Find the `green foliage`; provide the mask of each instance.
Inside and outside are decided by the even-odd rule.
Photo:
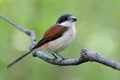
[[[74,14],[77,18],[78,20],[76,25],[77,31],[77,36],[74,42],[65,50],[60,53],[63,55],[69,58],[79,57],[80,53],[80,49],[85,47],[102,54],[100,55],[102,55],[120,62],[120,57],[119,59],[120,53],[120,41],[119,37],[120,31],[120,1],[118,0],[58,0],[6,0],[0,0],[0,14],[2,14],[19,24],[28,29],[30,29],[34,30],[37,36],[37,42],[42,36],[42,35],[47,28],[55,23],[58,17],[63,14],[68,13]],[[8,70],[6,69],[6,65],[21,55],[28,51],[30,41],[28,36],[16,29],[6,22],[1,19],[0,20],[0,73],[0,80],[97,80],[119,80],[120,78],[120,72],[117,71],[99,64],[93,63],[86,63],[79,66],[67,67],[61,67],[49,64],[37,58],[32,58],[34,57],[30,56],[26,58],[12,67]]]

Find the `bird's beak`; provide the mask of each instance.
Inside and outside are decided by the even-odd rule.
[[[72,22],[76,22],[78,20],[76,18],[72,18],[70,19]]]

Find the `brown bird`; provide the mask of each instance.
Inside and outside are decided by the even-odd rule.
[[[19,61],[25,57],[29,54],[37,51],[43,50],[47,52],[52,54],[56,59],[58,55],[60,57],[63,59],[65,58],[63,57],[59,54],[57,53],[63,50],[69,46],[75,37],[76,35],[75,23],[77,19],[75,18],[76,17],[70,14],[65,14],[63,15],[57,20],[56,24],[50,27],[44,34],[41,40],[28,52],[15,60],[7,66],[7,68],[11,67],[11,66]]]

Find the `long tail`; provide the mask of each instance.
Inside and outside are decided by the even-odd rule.
[[[28,52],[23,55],[15,60],[11,63],[8,65],[7,64],[7,68],[9,68],[16,63],[26,57],[26,56],[32,52],[32,50]]]

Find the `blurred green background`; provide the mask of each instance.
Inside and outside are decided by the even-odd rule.
[[[120,62],[120,8],[120,0],[0,0],[0,13],[14,21],[24,27],[30,30],[34,30],[35,31],[37,38],[37,42],[45,31],[45,30],[55,23],[59,16],[66,13],[70,13],[76,16],[78,20],[76,24],[77,34],[77,35],[73,43],[65,50],[61,52],[61,56],[62,55],[68,58],[72,58],[79,57],[81,48],[87,48],[99,53],[100,54],[106,57],[116,61]],[[63,67],[52,65],[40,59],[32,57],[31,55],[26,58],[15,65],[8,70],[6,69],[6,65],[21,55],[28,51],[30,42],[30,38],[9,24],[5,21],[1,19],[0,20],[0,80],[97,80],[120,80],[120,72],[100,64],[96,63],[92,63],[90,62],[76,66],[71,66]]]

